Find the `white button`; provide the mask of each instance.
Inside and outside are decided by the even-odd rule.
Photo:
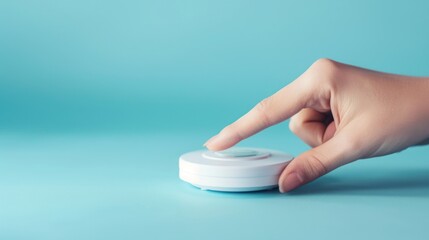
[[[212,151],[206,151],[202,153],[202,157],[209,159],[225,161],[242,161],[253,160],[264,159],[270,156],[270,152],[261,151],[250,148],[233,147],[229,149],[221,151],[214,152]]]
[[[252,150],[253,149],[241,148],[231,148],[221,151],[214,152],[217,156],[222,157],[228,158],[243,157],[248,157],[255,156],[259,154],[258,151]]]
[[[202,189],[219,191],[238,192],[254,191],[268,189],[276,187],[281,173],[286,166],[294,157],[285,153],[269,149],[251,148],[243,148],[236,147],[224,151],[216,152],[205,150],[200,150],[187,153],[179,157],[179,177],[184,181],[192,184]]]

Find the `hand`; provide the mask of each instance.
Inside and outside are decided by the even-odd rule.
[[[290,118],[290,129],[305,142],[313,148],[295,158],[283,171],[279,179],[279,187],[281,192],[286,192],[313,180],[343,165],[358,159],[378,156],[397,152],[413,145],[425,142],[429,137],[429,78],[423,78],[403,76],[372,71],[344,64],[327,59],[320,59],[294,81],[271,96],[258,103],[252,110],[230,125],[226,127],[217,135],[211,138],[205,145],[208,149],[217,151],[231,147],[240,141],[268,127]]]

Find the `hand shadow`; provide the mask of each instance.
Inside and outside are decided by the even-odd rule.
[[[373,196],[387,196],[410,197],[429,197],[429,169],[425,169],[391,170],[392,171],[386,170],[373,169],[365,171],[361,174],[344,175],[336,176],[327,175],[315,181],[288,193],[287,195],[350,195]]]

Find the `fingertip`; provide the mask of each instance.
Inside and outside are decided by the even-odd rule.
[[[214,136],[213,136],[209,139],[202,145],[205,147],[210,148],[211,142],[218,136],[216,135]]]
[[[224,150],[234,145],[226,145],[222,143],[210,142],[212,143],[209,143],[203,146],[206,147],[208,150],[213,151],[219,151]]]
[[[218,151],[226,149],[227,147],[224,146],[224,141],[223,143],[222,138],[219,134],[212,137],[202,145],[205,147],[209,150],[212,151]]]
[[[290,161],[283,170],[279,177],[278,182],[278,184],[280,192],[284,193],[282,192],[284,192],[283,189],[283,183],[285,178],[287,174],[286,172],[286,168],[290,165],[291,162]]]
[[[280,181],[279,186],[279,191],[282,193],[288,192],[300,186],[304,183],[304,180],[300,174],[296,172],[290,172]]]
[[[284,189],[283,188],[282,184],[279,184],[279,192],[281,193],[285,193]]]
[[[235,138],[230,136],[230,135],[223,132],[221,132],[208,140],[204,145],[207,148],[212,151],[217,151],[224,150],[231,147],[235,145],[239,140]]]
[[[208,150],[213,151],[218,151],[223,150],[223,149],[213,144],[207,144],[202,146],[206,147]]]

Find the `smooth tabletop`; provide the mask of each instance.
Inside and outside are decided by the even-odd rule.
[[[0,195],[0,239],[7,239],[411,239],[426,239],[429,219],[429,147],[414,148],[386,157],[359,161],[337,170],[308,185],[288,194],[281,194],[276,190],[246,193],[224,193],[199,190],[179,180],[178,175],[178,158],[180,154],[200,146],[207,134],[174,132],[151,134],[95,134],[5,135],[0,138]],[[279,135],[268,133],[248,140],[242,144],[276,148],[296,155],[307,148],[291,135]]]

